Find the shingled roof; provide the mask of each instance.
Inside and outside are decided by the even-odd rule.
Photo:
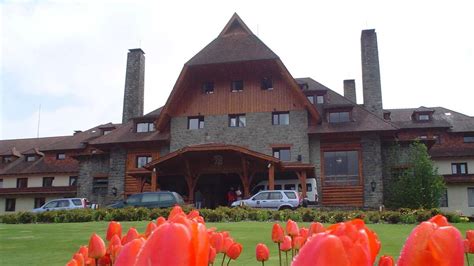
[[[34,148],[41,150],[46,147],[54,143],[61,141],[65,141],[69,140],[73,136],[60,136],[56,137],[33,138],[21,139],[0,140],[0,155],[14,155],[15,151],[21,154],[29,153],[34,150]]]
[[[33,174],[42,174],[65,173],[77,173],[79,170],[79,163],[74,160],[61,161],[57,160],[47,160],[43,157],[41,157],[36,160],[32,162],[28,162],[21,158],[18,159],[0,169],[0,176],[10,175]]]
[[[395,130],[398,128],[391,123],[380,118],[376,115],[366,109],[362,106],[355,103],[311,78],[308,77],[304,78],[296,78],[297,83],[301,85],[303,92],[308,93],[314,91],[325,91],[325,103],[321,105],[317,105],[318,110],[322,113],[324,113],[331,109],[340,108],[352,109],[352,117],[353,121],[344,123],[329,123],[323,119],[321,124],[316,126],[311,126],[308,130],[309,133],[319,134],[324,133],[355,132],[378,131],[384,131]]]
[[[269,59],[276,59],[279,57],[256,36],[250,30],[238,15],[235,12],[234,14],[217,38],[215,39],[205,47],[185,64],[189,66],[196,65],[234,62]]]
[[[407,129],[408,128],[449,128],[450,132],[470,132],[474,131],[474,117],[468,116],[443,107],[422,107],[424,106],[416,108],[392,109],[388,109],[384,111],[390,113],[391,121],[399,127]],[[412,119],[414,112],[432,112],[432,120],[428,121],[419,122]]]

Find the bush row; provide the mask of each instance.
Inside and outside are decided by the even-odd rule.
[[[439,209],[432,209],[428,210],[424,209],[413,210],[409,209],[402,209],[395,211],[347,211],[321,210],[306,208],[300,208],[294,211],[290,210],[275,211],[271,210],[253,209],[244,207],[240,208],[219,207],[215,209],[200,209],[201,214],[207,222],[228,222],[251,221],[285,221],[289,219],[299,222],[311,222],[315,221],[325,223],[335,223],[358,218],[363,219],[367,224],[378,223],[386,223],[395,224],[399,223],[410,224],[418,223],[424,221],[437,214],[441,213]],[[147,221],[155,219],[160,216],[167,217],[171,209],[125,208],[123,209],[80,209],[64,211],[52,211],[40,213],[22,212],[0,216],[0,222],[9,224],[32,223],[60,223],[79,222],[102,221]],[[449,222],[456,223],[468,221],[465,217],[462,217],[455,213],[443,213],[448,218]],[[188,208],[184,208],[187,213],[191,210]]]

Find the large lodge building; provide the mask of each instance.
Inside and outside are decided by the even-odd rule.
[[[266,179],[270,189],[275,188],[275,179],[295,179],[300,181],[302,193],[306,194],[306,179],[316,177],[320,206],[343,206],[376,208],[384,203],[384,190],[387,180],[409,166],[401,163],[388,169],[387,152],[394,143],[405,145],[417,139],[427,144],[430,154],[448,186],[441,203],[442,208],[474,216],[474,118],[441,107],[383,110],[376,32],[372,30],[363,30],[361,37],[363,96],[364,104],[357,104],[354,80],[344,80],[344,97],[310,78],[293,78],[279,57],[254,34],[235,13],[218,36],[185,64],[165,105],[147,114],[143,115],[145,57],[142,49],[132,49],[128,52],[122,124],[102,124],[89,130],[76,132],[71,136],[6,140],[0,140],[0,213],[30,210],[41,205],[49,199],[74,196],[86,197],[93,203],[106,204],[123,199],[134,193],[159,189],[177,191],[192,203],[195,191],[200,190],[208,207],[225,204],[225,195],[229,188],[240,186],[245,196],[249,196],[252,186]]]

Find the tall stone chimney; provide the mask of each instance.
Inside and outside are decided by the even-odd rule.
[[[362,67],[363,93],[364,106],[370,111],[382,117],[383,113],[383,108],[380,75],[377,39],[375,29],[371,29],[367,30],[363,30],[361,36],[361,45]]]
[[[126,123],[130,119],[134,117],[142,116],[144,107],[144,84],[145,66],[145,62],[144,51],[139,48],[134,49],[129,49],[127,57],[126,75],[124,95],[123,114],[122,123]]]
[[[355,80],[351,79],[352,80],[344,80],[344,97],[355,103],[357,103],[356,92]]]

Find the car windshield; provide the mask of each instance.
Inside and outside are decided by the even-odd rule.
[[[295,192],[285,192],[285,195],[290,199],[296,199],[297,198]]]
[[[82,201],[79,199],[72,199],[73,204],[76,206],[82,206]]]
[[[46,208],[53,208],[57,207],[58,203],[58,201],[52,201],[48,203],[43,207]]]
[[[163,193],[161,194],[160,195],[160,201],[173,201],[174,199],[173,195],[169,193]]]
[[[261,193],[260,193],[254,196],[253,200],[264,200],[268,199],[268,197],[269,193],[267,192],[263,192]]]
[[[142,198],[142,202],[144,203],[149,202],[155,202],[159,201],[159,194],[155,193],[150,193],[146,194],[143,194]]]

